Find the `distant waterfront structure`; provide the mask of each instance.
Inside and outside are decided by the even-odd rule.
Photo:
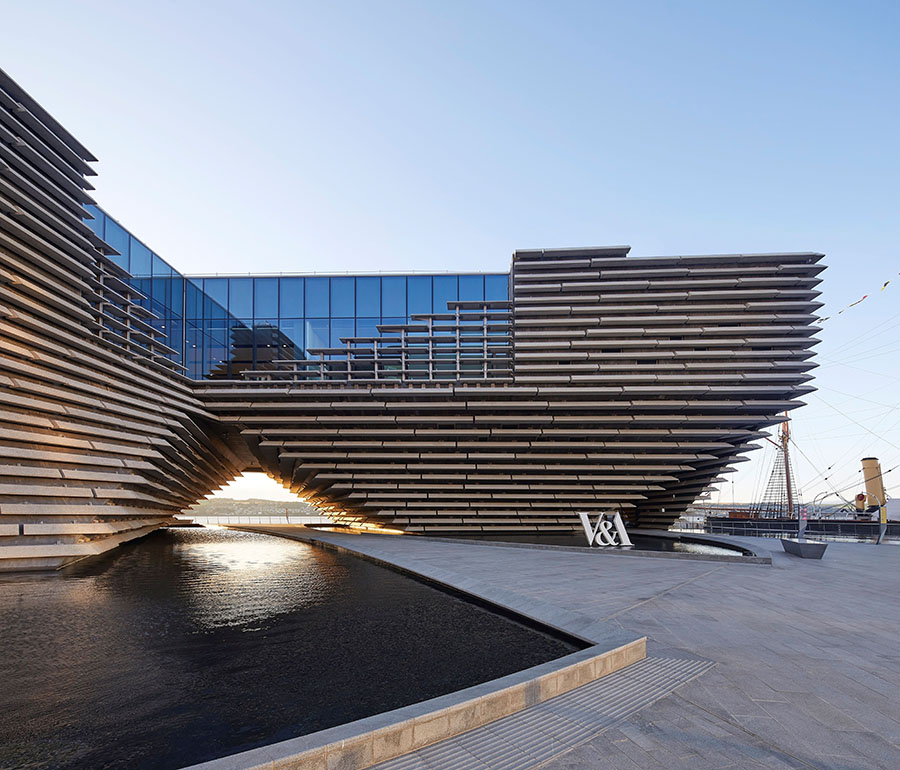
[[[242,499],[214,498],[201,501],[183,513],[179,518],[205,525],[250,524],[307,524],[326,525],[330,522],[316,508],[302,501],[289,502],[260,499]]]
[[[0,72],[0,521],[0,569],[54,568],[151,531],[244,470],[263,470],[339,523],[412,532],[513,531],[569,532],[580,527],[577,512],[619,510],[632,527],[666,527],[774,425],[810,391],[821,253],[797,253],[631,258],[626,247],[516,250],[508,273],[424,275],[183,276],[101,210],[89,195],[92,155],[9,77]]]

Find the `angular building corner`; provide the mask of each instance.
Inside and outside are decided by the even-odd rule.
[[[173,370],[144,309],[135,303],[128,277],[107,255],[112,251],[83,223],[92,155],[0,70],[0,570],[56,568],[83,557],[97,554],[167,523],[173,515],[234,476],[247,463],[232,448],[226,434],[195,396],[189,380]]]
[[[0,569],[55,568],[147,533],[245,469],[261,468],[341,523],[416,532],[574,532],[580,511],[620,510],[633,527],[666,527],[729,468],[811,388],[821,253],[629,258],[627,247],[519,251],[514,253],[505,298],[435,300],[431,313],[381,311],[380,323],[361,318],[346,336],[347,318],[331,324],[331,346],[290,343],[287,327],[231,318],[230,343],[186,376],[171,345],[177,327],[184,352],[187,321],[148,310],[145,291],[89,221],[104,216],[89,197],[90,153],[8,77],[0,71]],[[178,277],[183,307],[197,283]],[[225,320],[228,312],[205,294],[202,300]]]

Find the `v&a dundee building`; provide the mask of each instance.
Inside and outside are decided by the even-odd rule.
[[[515,251],[507,274],[321,275],[211,277],[183,275],[97,206],[90,193],[92,154],[7,76],[0,71],[0,569],[53,568],[142,536],[246,469],[264,471],[341,523],[422,533],[572,531],[580,525],[576,512],[620,510],[631,527],[666,527],[722,473],[741,460],[762,432],[799,404],[810,388],[821,253],[794,253],[634,258],[627,247],[525,250]]]

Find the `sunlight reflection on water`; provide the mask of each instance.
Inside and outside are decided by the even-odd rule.
[[[128,544],[103,557],[77,564],[58,573],[0,577],[0,768],[146,770],[179,767],[347,722],[485,681],[567,654],[575,647],[400,574],[362,560],[288,540],[222,529],[171,529]]]

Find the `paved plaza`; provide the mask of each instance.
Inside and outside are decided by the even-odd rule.
[[[424,538],[318,533],[314,537],[390,563],[528,613],[537,619],[587,627],[600,620],[648,637],[648,656],[660,658],[706,659],[716,665],[650,704],[585,738],[583,742],[547,760],[536,756],[533,764],[554,770],[768,768],[813,768],[851,770],[900,767],[900,546],[831,543],[823,561],[807,561],[783,554],[778,540],[740,539],[761,553],[771,553],[772,565],[753,565],[509,547],[430,541]],[[475,756],[463,764],[439,759],[448,755],[433,751],[407,759],[409,768],[485,767]],[[288,535],[291,528],[258,527]]]

